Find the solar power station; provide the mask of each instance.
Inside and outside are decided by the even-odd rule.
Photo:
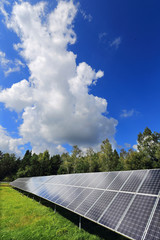
[[[127,238],[137,240],[160,240],[160,169],[153,169],[151,170],[117,171],[116,172],[88,173],[71,174],[24,178],[19,178],[12,182],[11,185],[16,188],[26,191],[67,209],[79,215],[116,232],[127,237]]]

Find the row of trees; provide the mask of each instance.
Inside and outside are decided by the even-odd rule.
[[[148,128],[146,128],[143,133],[139,133],[137,141],[137,152],[130,148],[127,152],[122,148],[119,154],[116,150],[113,150],[111,145],[108,139],[102,142],[101,146],[101,150],[98,152],[94,152],[92,148],[88,149],[84,157],[83,153],[77,146],[73,146],[72,153],[63,153],[61,156],[59,155],[50,156],[49,152],[47,150],[43,153],[38,154],[32,153],[32,151],[27,150],[23,158],[16,158],[15,154],[4,153],[4,155],[0,150],[0,180],[12,180],[18,177],[40,176],[45,175],[63,174],[70,173],[90,172],[107,171],[127,170],[138,169],[145,169],[160,168],[160,133],[153,132]]]

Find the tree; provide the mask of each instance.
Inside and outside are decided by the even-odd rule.
[[[2,180],[6,178],[9,180],[14,180],[15,176],[16,173],[18,169],[20,164],[20,160],[19,158],[17,159],[15,155],[16,154],[11,154],[7,153],[3,154],[4,153],[0,152],[0,180]]]
[[[107,139],[103,141],[101,145],[101,150],[99,154],[100,172],[101,171],[110,171],[115,170],[112,165],[113,163],[113,152],[112,147],[108,139]]]
[[[61,162],[60,166],[58,170],[58,174],[66,174],[67,173],[68,174],[72,172],[72,167],[71,166],[69,158],[70,159],[69,153],[63,153],[61,156]]]
[[[50,173],[49,167],[50,163],[50,155],[47,149],[46,152],[45,150],[42,154],[41,152],[38,156],[39,168],[39,170],[40,176],[47,175],[51,174]]]
[[[32,155],[32,151],[27,150],[22,160],[21,161],[21,167],[20,165],[21,169],[25,169],[26,165],[30,165],[30,160]]]
[[[78,147],[76,144],[75,146],[73,146],[71,158],[73,166],[73,173],[76,173],[77,171],[77,167],[79,158],[82,156],[82,152]]]
[[[159,153],[160,137],[160,133],[155,132],[151,133],[153,132],[147,127],[146,127],[143,133],[139,133],[138,136],[138,143],[137,147],[138,151],[145,154],[146,158],[149,158],[150,160],[150,164],[148,164],[149,168],[159,167],[159,156],[158,151]]]
[[[150,163],[151,163],[150,158],[147,157],[142,151],[140,152],[134,151],[133,149],[129,149],[129,150],[125,159],[124,160],[124,166],[125,170],[131,170],[142,169],[146,169],[151,168]]]
[[[85,158],[88,163],[89,167],[88,171],[91,172],[97,172],[101,171],[99,169],[99,164],[98,160],[99,158],[98,153],[95,153],[92,148],[91,148],[87,149],[87,150]]]
[[[50,175],[57,175],[59,169],[62,162],[62,160],[60,156],[61,155],[55,155],[51,157],[50,162]]]

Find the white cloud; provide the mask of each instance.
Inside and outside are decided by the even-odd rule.
[[[134,115],[134,113],[135,113],[137,112],[133,109],[129,110],[124,109],[123,111],[122,109],[122,113],[120,115],[121,118],[126,118],[130,117]]]
[[[137,144],[133,145],[132,148],[136,150],[137,151],[138,151],[137,146]]]
[[[106,39],[107,33],[105,32],[101,32],[103,33],[99,33],[98,37],[100,42],[105,43],[106,43]]]
[[[86,20],[89,22],[91,22],[93,18],[91,14],[87,14],[85,11],[81,9],[80,12],[82,15],[85,21]]]
[[[9,1],[5,0],[1,0],[0,3],[0,11],[5,17],[6,22],[8,19],[8,14],[5,10],[4,5],[9,5],[10,4]]]
[[[11,110],[15,110],[17,112],[21,112],[24,108],[33,103],[33,99],[32,94],[33,96],[33,89],[29,87],[31,86],[27,80],[23,80],[17,83],[13,84],[11,88],[6,88],[8,89],[1,90],[0,95],[0,101],[5,103],[5,107],[11,109]]]
[[[22,69],[20,68],[25,66],[20,60],[16,59],[13,61],[6,58],[6,54],[4,52],[0,51],[0,64],[2,67],[4,71],[5,75],[6,76],[7,76],[11,73],[13,72],[17,72],[21,70]]]
[[[115,47],[117,50],[119,48],[119,44],[120,46],[122,39],[121,41],[121,37],[117,37],[117,38],[113,40],[110,44],[111,47]]]
[[[15,154],[20,155],[21,153],[18,148],[17,146],[23,144],[23,140],[21,138],[15,139],[8,135],[7,131],[0,125],[0,150],[4,152],[13,153],[17,153]]]
[[[107,101],[89,93],[89,87],[105,74],[100,70],[97,72],[84,62],[76,66],[76,55],[72,52],[67,50],[68,44],[74,44],[76,40],[76,35],[73,29],[73,20],[77,12],[77,8],[72,1],[59,1],[56,9],[45,17],[45,3],[41,2],[33,6],[27,2],[21,2],[14,5],[11,17],[5,21],[8,27],[16,32],[19,37],[21,42],[15,47],[26,61],[30,72],[30,76],[28,80],[23,80],[17,83],[13,84],[11,88],[0,91],[0,101],[5,103],[5,106],[18,112],[22,111],[22,118],[23,122],[19,128],[19,133],[22,138],[24,143],[30,142],[34,152],[41,152],[47,149],[52,153],[63,152],[63,144],[78,145],[83,148],[91,146],[95,148],[106,138],[110,138],[113,143],[117,120],[103,116],[107,111]]]

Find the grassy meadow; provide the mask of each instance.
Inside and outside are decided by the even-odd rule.
[[[3,240],[97,240],[101,239],[114,240],[122,240],[126,239],[119,235],[112,232],[85,219],[82,219],[82,229],[79,231],[78,224],[79,219],[77,215],[70,212],[62,208],[58,207],[56,213],[54,211],[54,205],[47,202],[43,200],[40,204],[38,200],[33,199],[17,191],[10,187],[6,184],[1,184],[0,187],[0,239]]]

